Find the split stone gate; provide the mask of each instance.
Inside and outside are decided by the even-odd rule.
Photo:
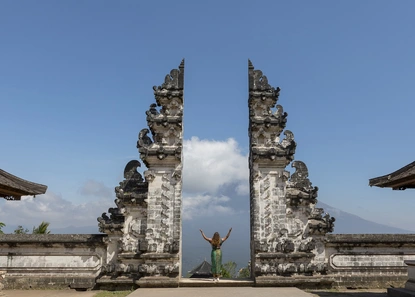
[[[69,287],[79,289],[96,288],[167,287],[198,285],[181,280],[182,244],[182,185],[184,60],[179,67],[170,72],[161,86],[153,87],[155,100],[146,112],[148,127],[140,130],[137,145],[141,160],[147,167],[143,176],[137,170],[141,165],[140,161],[132,160],[125,166],[124,179],[116,188],[115,206],[98,218],[100,231],[106,234],[56,234],[44,235],[22,234],[0,234],[0,285],[9,289]],[[278,103],[280,89],[270,86],[266,77],[249,62],[248,66],[249,92],[248,98],[250,151],[249,156],[250,184],[250,216],[251,274],[254,286],[345,287],[384,288],[388,286],[402,287],[408,277],[405,260],[415,260],[415,234],[327,234],[333,231],[334,219],[320,208],[316,208],[318,188],[311,185],[305,163],[294,159],[296,143],[292,132],[285,129],[288,115]],[[286,169],[290,164],[295,170],[291,175]]]
[[[182,178],[183,145],[184,59],[178,68],[171,71],[161,86],[154,87],[155,101],[146,112],[148,127],[141,130],[138,137],[137,146],[142,161],[147,167],[143,177],[137,170],[141,163],[136,160],[131,161],[125,166],[124,179],[116,189],[116,208],[109,208],[109,216],[105,213],[98,219],[100,231],[108,234],[108,241],[113,254],[105,269],[108,274],[118,274],[137,279],[140,285],[149,285],[153,282],[162,283],[163,286],[175,286],[181,274]],[[249,126],[250,152],[249,159],[250,181],[251,274],[258,281],[280,276],[299,275],[311,276],[328,272],[325,257],[324,235],[328,232],[332,232],[334,219],[319,208],[315,208],[318,188],[311,185],[306,165],[300,161],[293,161],[296,145],[292,131],[285,130],[287,114],[281,105],[276,105],[281,90],[270,86],[266,76],[259,70],[255,70],[250,60],[248,68],[249,86]],[[285,168],[290,164],[296,169],[292,176]]]

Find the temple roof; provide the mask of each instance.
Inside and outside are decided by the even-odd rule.
[[[369,184],[370,186],[387,187],[391,188],[394,190],[404,190],[407,188],[415,188],[415,161],[390,174],[370,179]]]
[[[25,196],[29,195],[32,196],[46,193],[47,187],[46,185],[39,184],[25,180],[0,169],[0,197],[9,200],[20,200],[21,196]]]
[[[202,263],[190,271],[189,274],[191,275],[190,278],[207,277],[208,277],[212,276],[211,271],[211,264],[209,264],[205,259]]]

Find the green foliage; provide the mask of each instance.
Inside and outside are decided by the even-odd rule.
[[[0,222],[0,234],[1,234],[5,233],[2,231],[2,228],[6,226],[4,223]]]
[[[235,278],[236,276],[236,269],[237,265],[236,263],[232,261],[228,261],[228,262],[222,265],[221,270],[221,276],[224,278]]]
[[[24,227],[20,225],[14,230],[14,234],[25,234],[29,233],[29,230],[26,228],[22,228]]]
[[[238,273],[238,278],[250,278],[251,262],[249,261],[247,266],[240,269]]]
[[[33,227],[32,235],[33,234],[50,234],[50,230],[48,230],[48,228],[50,224],[51,223],[47,222],[42,221],[42,223],[37,227]]]
[[[240,278],[250,278],[250,268],[248,267],[244,267],[239,270],[238,275],[237,277]]]

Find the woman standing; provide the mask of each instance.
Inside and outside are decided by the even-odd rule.
[[[204,239],[210,243],[212,248],[211,255],[211,262],[212,264],[211,271],[213,275],[214,281],[219,281],[220,273],[221,273],[222,261],[221,245],[227,240],[230,235],[232,229],[231,227],[226,236],[227,237],[221,238],[218,232],[215,232],[212,238],[210,238],[206,237],[202,230],[200,228],[200,231]]]

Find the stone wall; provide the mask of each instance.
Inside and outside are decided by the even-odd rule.
[[[106,235],[79,235],[75,234],[65,235],[42,235],[22,234],[18,235],[12,234],[4,234],[0,236],[0,271],[5,272],[5,278],[0,280],[3,284],[5,289],[53,288],[70,287],[76,289],[88,289],[94,287],[96,278],[98,278],[107,259],[107,248],[105,242]]]
[[[408,260],[415,260],[415,234],[341,234],[335,235],[331,234],[326,236],[325,242],[326,250],[326,260],[328,264],[328,270],[327,275],[333,279],[332,287],[373,288],[403,287],[408,278],[407,266],[404,262]]]
[[[8,234],[0,236],[0,282],[8,289],[51,288],[57,288],[70,287],[76,289],[105,288],[130,288],[137,285],[148,286],[167,286],[169,278],[161,277],[154,279],[152,285],[144,282],[149,279],[143,274],[136,279],[122,278],[122,270],[116,272],[110,280],[108,276],[108,265],[112,264],[115,251],[107,235],[78,235],[74,234],[62,235],[18,235]],[[379,234],[340,234],[325,236],[325,261],[327,265],[327,273],[310,275],[299,274],[283,275],[263,275],[255,278],[256,286],[295,286],[305,288],[323,287],[330,288],[372,288],[403,287],[408,279],[407,265],[403,262],[415,260],[415,235]],[[138,269],[145,265],[144,261],[136,260]],[[160,258],[152,258],[152,261],[165,261]],[[272,253],[270,257],[276,256]]]

